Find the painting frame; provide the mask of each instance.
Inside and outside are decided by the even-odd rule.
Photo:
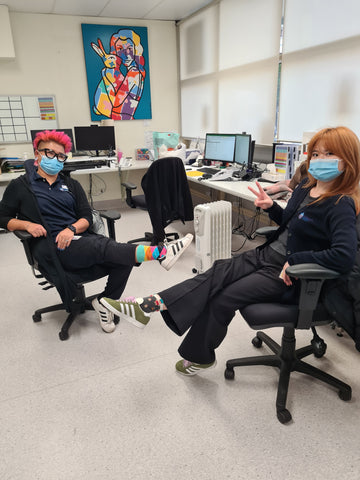
[[[91,121],[99,121],[108,119],[117,120],[139,120],[152,118],[151,104],[150,73],[147,27],[114,25],[81,24],[89,101]]]

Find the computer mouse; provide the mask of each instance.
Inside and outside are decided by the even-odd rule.
[[[201,178],[204,179],[210,179],[213,175],[208,173],[204,173]]]

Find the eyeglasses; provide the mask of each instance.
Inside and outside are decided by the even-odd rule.
[[[55,153],[53,150],[45,148],[43,149],[38,149],[39,152],[44,152],[46,157],[50,159],[54,159],[56,157],[59,162],[63,163],[67,160],[68,156],[62,153]]]

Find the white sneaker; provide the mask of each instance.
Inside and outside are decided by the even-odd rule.
[[[114,314],[108,310],[103,306],[100,304],[97,298],[94,298],[91,303],[95,311],[97,312],[99,320],[100,325],[104,332],[108,333],[112,333],[115,330],[116,326],[114,322]]]
[[[184,252],[190,245],[193,239],[193,235],[189,233],[184,237],[178,240],[171,242],[165,244],[167,251],[166,255],[160,258],[159,259],[160,265],[166,269],[166,270],[170,270]]]

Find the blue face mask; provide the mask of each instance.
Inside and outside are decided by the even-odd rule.
[[[50,159],[45,156],[41,156],[40,166],[41,168],[46,174],[51,175],[55,175],[59,173],[63,168],[64,164],[63,163],[58,161],[57,158]]]
[[[331,181],[343,173],[342,171],[339,171],[338,166],[339,160],[337,159],[321,160],[315,159],[310,161],[310,165],[308,170],[311,175],[316,179],[325,182]]]

